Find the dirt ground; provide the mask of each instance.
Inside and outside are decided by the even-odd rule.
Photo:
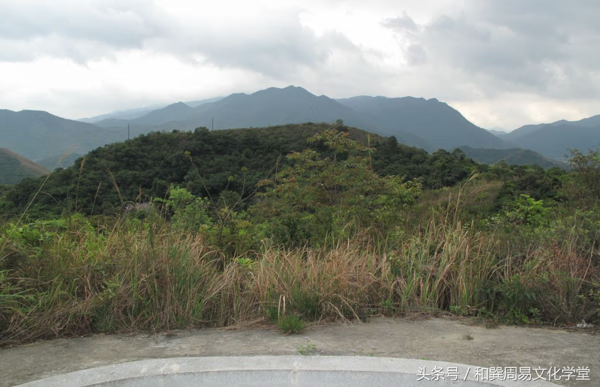
[[[54,340],[0,349],[0,386],[10,386],[58,374],[95,367],[143,359],[191,356],[297,355],[301,353],[313,356],[340,355],[355,356],[378,356],[446,361],[484,367],[590,367],[590,381],[559,381],[554,383],[573,386],[600,386],[600,336],[576,330],[503,326],[489,329],[468,319],[432,318],[428,319],[400,318],[374,318],[365,323],[358,322],[343,324],[311,325],[302,334],[286,336],[276,329],[250,329],[234,330],[220,329],[184,330],[158,334],[114,335],[97,335],[88,337]]]

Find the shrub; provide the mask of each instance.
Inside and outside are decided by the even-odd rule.
[[[277,326],[286,334],[296,334],[300,332],[304,329],[305,323],[301,318],[296,315],[284,315],[280,316],[277,322]]]

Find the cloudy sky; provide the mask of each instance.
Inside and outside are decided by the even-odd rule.
[[[0,108],[45,110],[63,117],[76,119],[124,109],[222,96],[237,92],[252,92],[269,87],[301,86],[315,94],[338,98],[358,95],[409,96],[435,98],[447,102],[480,127],[513,129],[527,123],[551,122],[560,119],[579,119],[600,113],[600,0],[243,0],[237,1],[165,0],[0,0]]]

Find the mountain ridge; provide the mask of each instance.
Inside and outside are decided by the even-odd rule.
[[[46,168],[23,156],[6,148],[0,148],[0,184],[16,184],[26,177],[39,177],[51,173]]]
[[[410,97],[395,98],[360,96],[347,99],[333,99],[323,95],[318,96],[301,87],[292,85],[284,88],[272,87],[249,94],[243,93],[235,93],[214,102],[206,103],[191,109],[175,104],[152,112],[133,120],[117,120],[98,122],[103,127],[124,127],[130,124],[132,132],[137,134],[150,131],[152,125],[154,130],[169,130],[175,128],[190,130],[202,126],[217,129],[230,129],[246,127],[260,127],[307,122],[334,122],[341,118],[346,124],[378,134],[396,137],[398,141],[425,149],[430,152],[440,149],[450,150],[463,145],[478,147],[507,148],[513,146],[471,123],[459,112],[448,105],[434,98],[429,99]]]
[[[119,133],[109,130],[100,128],[95,125],[63,118],[44,111],[32,110],[23,110],[18,112],[2,109],[0,113],[0,145],[30,159],[40,159],[61,154],[70,149],[85,152],[99,146],[124,139]]]
[[[316,96],[300,86],[290,86],[283,88],[272,87],[251,93],[235,93],[223,98],[196,101],[192,103],[179,102],[149,111],[133,119],[123,119],[116,116],[104,119],[94,124],[65,119],[46,112],[26,110],[19,112],[0,110],[0,143],[31,159],[44,161],[47,165],[68,150],[81,154],[98,147],[117,141],[121,141],[154,131],[191,130],[200,127],[219,129],[252,128],[311,122],[316,123],[335,123],[339,118],[348,126],[360,128],[376,134],[396,137],[397,141],[433,152],[439,149],[451,150],[464,146],[473,148],[492,149],[524,148],[533,150],[551,158],[562,159],[568,148],[577,147],[583,150],[600,141],[600,115],[573,122],[563,120],[551,124],[531,125],[520,128],[520,132],[498,136],[471,123],[459,111],[435,98],[362,96],[338,99],[333,99],[325,95]],[[540,138],[538,131],[557,127],[561,130]],[[581,137],[583,141],[571,141],[565,138],[575,134]]]
[[[447,149],[453,149],[464,145],[477,147],[504,148],[511,147],[505,141],[478,127],[470,122],[455,109],[445,103],[434,98],[430,99],[407,97],[396,98],[360,96],[337,100],[341,103],[367,115],[375,121],[386,135],[395,135],[400,132],[411,133],[427,140],[436,148]]]

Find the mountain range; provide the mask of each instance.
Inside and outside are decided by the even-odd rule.
[[[317,96],[300,87],[290,86],[282,89],[271,88],[248,95],[240,93],[231,95],[218,101],[193,108],[181,102],[156,110],[138,118],[129,120],[110,119],[99,121],[96,125],[108,128],[124,127],[128,126],[136,133],[142,133],[154,128],[166,130],[177,128],[188,130],[202,126],[217,129],[224,129],[248,127],[263,127],[291,123],[314,122],[334,122],[341,118],[347,125],[384,135],[396,137],[399,142],[433,151],[441,148],[451,150],[459,146],[465,145],[474,147],[507,148],[511,145],[471,123],[456,110],[438,100],[407,97],[401,98],[370,97],[364,96],[335,100],[325,96]]]
[[[444,103],[440,102],[436,99],[426,99],[409,97],[399,98],[393,98],[360,96],[336,101],[362,114],[369,122],[373,122],[383,134],[397,137],[407,133],[430,144],[427,150],[445,149],[450,150],[463,146],[494,148],[504,149],[510,146],[506,142],[483,129],[476,126],[470,122],[456,110]],[[419,146],[408,141],[408,145]]]
[[[134,119],[142,116],[155,110],[161,109],[169,105],[164,104],[162,105],[154,105],[141,108],[132,109],[117,111],[92,117],[78,119],[78,121],[90,123],[96,123],[100,121],[113,118],[116,119]],[[206,103],[215,102],[223,98],[224,97],[217,97],[213,98],[193,101],[185,102],[185,104],[191,107],[196,107]]]
[[[571,121],[561,120],[550,124],[528,125],[519,128],[501,137],[501,138],[514,143],[522,148],[531,149],[548,157],[559,160],[564,160],[569,155],[569,149],[577,149],[584,151],[591,149],[597,149],[600,145],[600,114],[592,117],[587,118],[577,121]]]
[[[323,95],[317,96],[300,87],[290,86],[285,88],[270,88],[250,94],[238,93],[225,97],[186,103],[180,102],[162,107],[153,107],[117,112],[90,118],[84,122],[65,119],[46,112],[26,110],[18,112],[0,109],[0,145],[51,167],[63,154],[84,154],[95,148],[153,131],[190,130],[199,127],[214,129],[225,129],[249,127],[259,127],[308,122],[322,122],[333,123],[340,119],[348,125],[386,136],[395,136],[399,142],[432,152],[440,148],[450,150],[465,146],[474,149],[505,149],[522,148],[531,150],[553,159],[563,160],[568,148],[577,148],[584,151],[595,147],[600,141],[600,115],[575,122],[561,121],[550,124],[524,126],[510,133],[496,135],[471,123],[460,112],[439,100],[408,97],[396,98],[361,96],[343,99],[333,99]]]

